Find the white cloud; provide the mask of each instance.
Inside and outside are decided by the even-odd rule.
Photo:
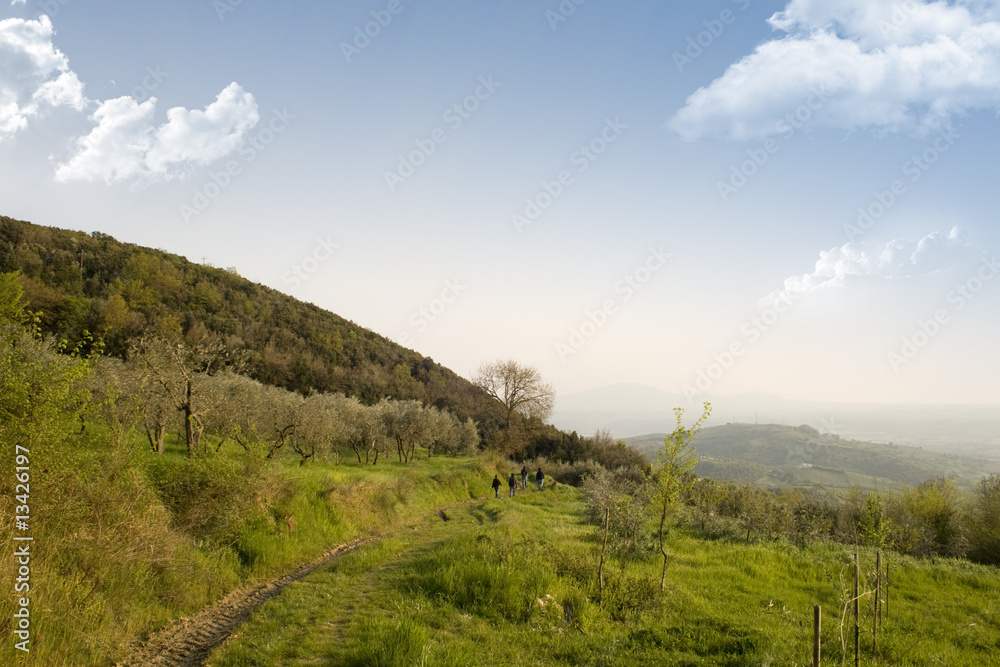
[[[62,182],[73,180],[95,180],[102,178],[108,183],[125,180],[139,175],[143,172],[145,157],[152,145],[153,117],[155,109],[156,98],[152,98],[141,104],[127,96],[103,102],[91,117],[98,124],[89,134],[76,140],[77,152],[69,161],[57,167],[56,180]]]
[[[925,276],[974,263],[978,255],[973,247],[967,243],[965,231],[955,226],[949,233],[934,232],[915,242],[897,239],[880,246],[862,242],[855,242],[821,252],[813,272],[785,279],[783,290],[776,290],[760,301],[762,306],[771,305],[779,301],[789,301],[809,292],[844,287],[854,282],[869,280],[883,281],[902,280]]]
[[[179,107],[168,110],[168,122],[157,130],[154,144],[146,158],[149,169],[155,173],[168,173],[176,167],[188,164],[207,164],[237,149],[244,140],[248,131],[258,123],[259,116],[257,105],[252,95],[246,92],[237,83],[232,83],[219,94],[216,100],[203,111],[196,110],[192,111]]]
[[[0,21],[0,143],[26,128],[30,119],[56,107],[68,106],[81,111],[86,107],[87,100],[83,94],[83,85],[69,67],[68,58],[52,44],[53,27],[48,16],[42,15],[37,20],[7,19]]]
[[[791,0],[784,10],[771,16],[770,24],[787,35],[762,44],[754,52],[729,67],[721,77],[694,92],[666,125],[689,141],[711,135],[739,141],[783,132],[781,120],[807,102],[816,90],[822,90],[827,101],[810,111],[810,126],[850,130],[866,127],[879,132],[904,131],[919,134],[947,124],[953,116],[974,110],[1000,108],[1000,4],[993,0],[967,0],[926,2],[912,0]]]
[[[63,182],[78,180],[92,181],[102,179],[108,184],[136,178],[170,180],[183,175],[197,166],[211,163],[238,148],[246,138],[247,132],[259,122],[258,106],[253,96],[234,82],[221,91],[215,101],[203,110],[189,110],[178,106],[167,111],[167,123],[155,128],[153,121],[156,97],[139,104],[131,96],[105,101],[90,118],[98,124],[90,133],[76,141],[76,153],[56,170],[56,181]]]

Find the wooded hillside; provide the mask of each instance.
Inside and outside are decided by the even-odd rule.
[[[85,330],[103,339],[106,354],[123,356],[131,340],[145,333],[196,341],[211,333],[222,337],[230,348],[248,352],[247,374],[261,382],[297,391],[343,392],[372,405],[382,398],[417,399],[465,418],[481,413],[482,394],[474,385],[438,363],[321,308],[244,279],[234,271],[197,264],[173,254],[117,241],[113,237],[97,232],[90,234],[40,226],[0,216],[0,272],[20,271],[30,309],[40,313],[43,331],[66,339],[72,346],[83,339]]]

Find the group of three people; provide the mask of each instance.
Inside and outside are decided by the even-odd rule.
[[[509,496],[512,497],[515,495],[517,484],[515,473],[512,472],[508,480],[509,492]],[[544,475],[540,467],[535,474],[535,480],[540,490],[543,488],[544,479]],[[501,487],[501,482],[496,474],[491,485],[495,493],[495,497],[499,497],[499,490]],[[529,471],[523,466],[521,472],[522,488],[526,489]]]

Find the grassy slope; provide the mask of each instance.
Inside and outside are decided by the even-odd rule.
[[[129,643],[179,617],[188,615],[240,585],[264,580],[284,573],[353,537],[390,532],[439,506],[487,494],[494,471],[484,459],[423,459],[410,466],[389,461],[372,468],[346,459],[340,466],[318,463],[300,467],[293,456],[247,465],[247,457],[233,444],[194,462],[180,454],[184,445],[174,441],[166,455],[155,457],[137,442],[127,449],[107,449],[96,432],[78,438],[59,468],[31,480],[39,514],[34,526],[32,649],[29,655],[10,650],[8,665],[67,665],[110,664],[125,657]],[[0,611],[10,618],[12,598],[0,601]],[[12,579],[13,558],[2,563],[3,574]],[[10,540],[10,526],[0,529],[0,536]]]
[[[697,472],[722,480],[759,483],[767,485],[784,484],[844,489],[856,484],[869,488],[892,486],[900,482],[912,485],[937,476],[955,477],[960,486],[970,486],[996,467],[995,463],[902,446],[843,440],[832,436],[816,434],[795,427],[775,425],[728,424],[704,429],[698,437],[697,452],[704,460]],[[625,439],[647,456],[662,447],[664,433]]]
[[[606,572],[608,587],[604,610],[596,604],[596,530],[581,520],[583,506],[578,490],[563,486],[507,499],[480,501],[451,510],[448,523],[433,517],[413,529],[352,554],[289,588],[281,597],[268,602],[246,626],[208,662],[212,665],[499,665],[805,665],[810,654],[812,605],[824,606],[824,658],[832,665],[840,660],[840,577],[849,573],[850,553],[841,546],[823,544],[801,550],[782,543],[749,544],[705,541],[689,535],[675,536],[666,596],[657,595],[658,560],[650,554],[622,570],[613,561]],[[864,664],[907,665],[985,665],[1000,649],[1000,581],[995,570],[958,561],[924,562],[893,556],[890,615],[880,640],[882,659]],[[861,642],[866,653],[872,644],[866,633]],[[872,553],[862,552],[863,564],[872,562]],[[540,606],[547,594],[554,600]]]

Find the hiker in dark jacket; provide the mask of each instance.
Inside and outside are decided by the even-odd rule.
[[[495,492],[495,497],[498,498],[499,488],[500,490],[501,484],[499,478],[495,475],[494,479],[492,483],[492,487]]]
[[[514,497],[516,492],[517,481],[514,473],[512,472],[508,480],[509,492],[509,497]]]
[[[522,467],[521,473],[522,485],[522,489],[526,489],[528,474],[526,467]]]
[[[540,467],[537,471],[535,478],[540,491],[543,487],[544,475]]]

